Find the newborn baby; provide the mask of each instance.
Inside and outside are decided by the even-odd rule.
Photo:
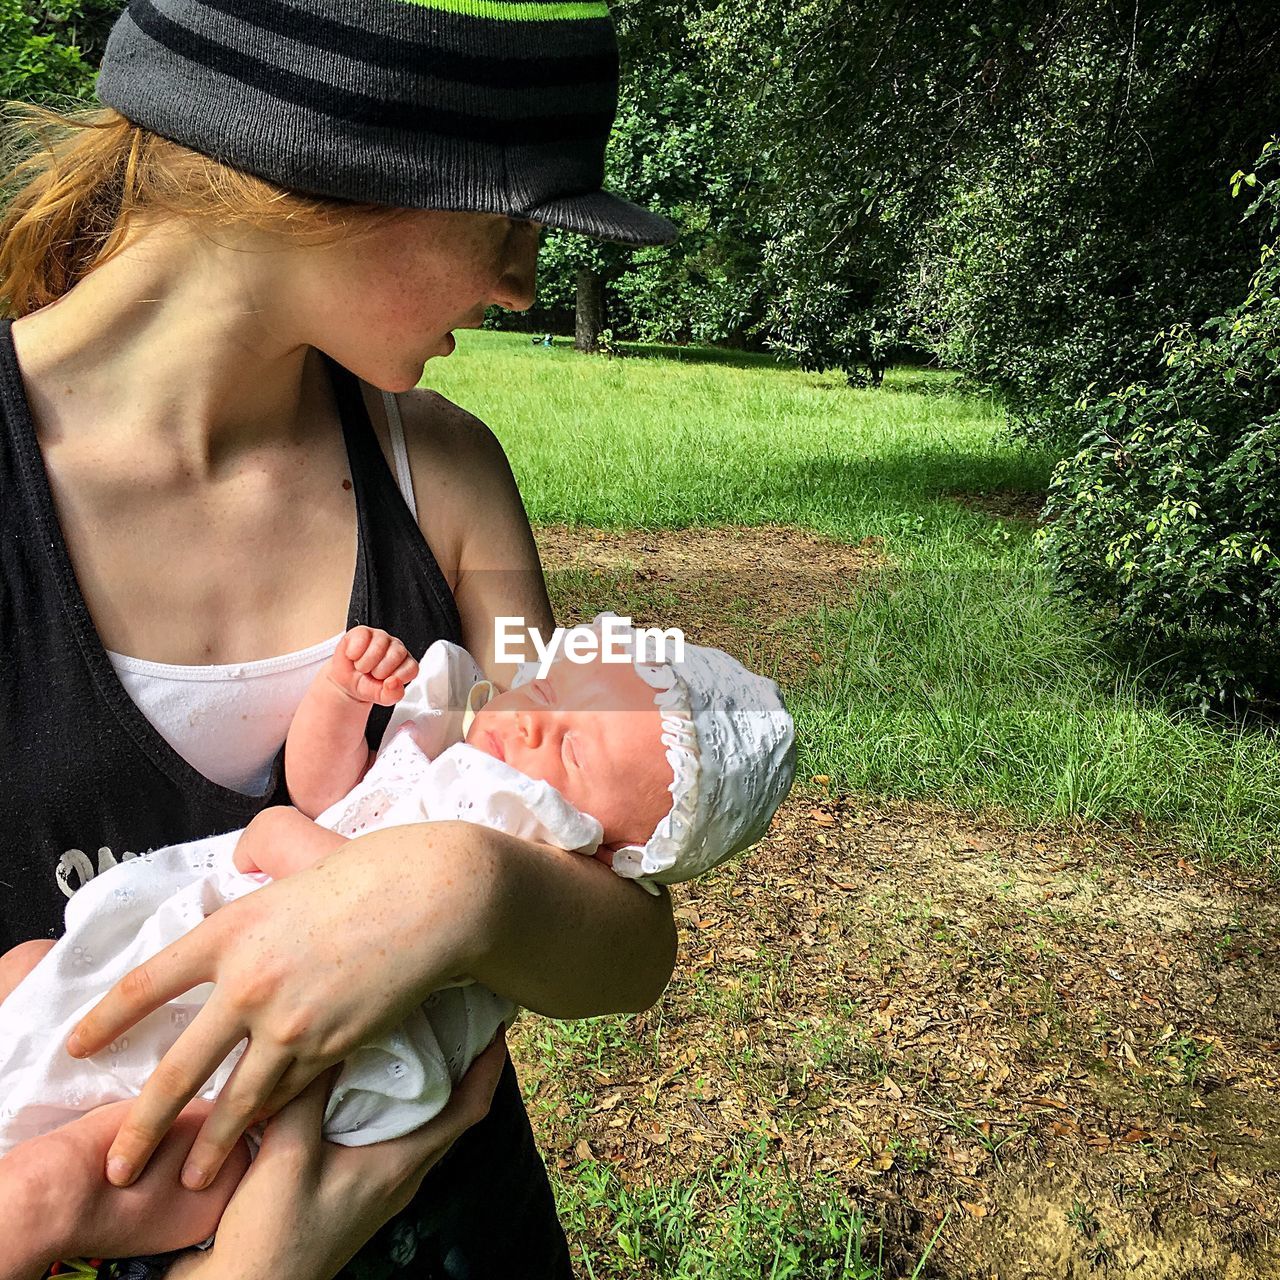
[[[202,1002],[198,990],[158,1011],[95,1059],[73,1061],[60,1048],[71,1028],[120,976],[199,923],[209,912],[266,882],[305,868],[363,832],[398,823],[461,818],[598,858],[649,889],[698,875],[759,839],[793,775],[793,729],[774,685],[718,651],[687,646],[682,663],[557,661],[543,678],[524,668],[510,691],[496,694],[464,649],[439,641],[418,666],[392,636],[357,627],[343,641],[302,702],[289,730],[284,765],[293,807],[268,808],[243,831],[144,854],[97,877],[76,894],[67,909],[67,933],[0,1006],[0,1153],[21,1142],[0,1168],[59,1138],[57,1174],[48,1179],[65,1205],[79,1182],[103,1189],[102,1158],[121,1119],[118,1106],[80,1113],[135,1094]],[[515,1005],[463,977],[434,993],[394,1034],[348,1057],[330,1096],[324,1128],[329,1140],[359,1146],[398,1136],[428,1121],[499,1027],[519,1015]],[[206,1192],[175,1192],[176,1178],[153,1182],[165,1238],[134,1240],[135,1252],[175,1248],[208,1236],[247,1162],[242,1150]],[[363,735],[372,704],[397,705],[379,751],[371,756]],[[27,944],[0,960],[0,997],[36,958]],[[176,1150],[189,1145],[200,1123],[197,1114],[165,1141]],[[235,1064],[233,1053],[201,1095],[212,1099]],[[51,1257],[77,1251],[75,1240],[43,1241]],[[79,1239],[92,1241],[91,1223],[80,1220]],[[0,1279],[25,1273],[7,1271],[0,1245]]]

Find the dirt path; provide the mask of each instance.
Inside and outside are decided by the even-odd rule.
[[[887,566],[881,539],[869,537],[857,546],[836,542],[806,531],[777,526],[739,527],[622,533],[549,526],[536,532],[558,618],[567,623],[586,621],[599,609],[631,614],[637,625],[681,625],[692,642],[722,647],[753,667],[785,682],[802,677],[815,660],[802,619],[826,605],[846,601]]]
[[[588,1156],[612,1162],[625,1179],[688,1177],[750,1133],[762,1134],[799,1181],[825,1172],[884,1220],[886,1244],[909,1263],[946,1218],[928,1274],[1007,1280],[1125,1274],[1143,1280],[1270,1280],[1280,1273],[1280,904],[1271,886],[1199,868],[1172,850],[1111,830],[1032,829],[928,806],[828,798],[822,783],[808,780],[781,811],[766,841],[744,859],[674,892],[683,937],[675,977],[661,1004],[633,1021],[636,1041],[659,1040],[655,1055],[621,1045],[571,1082],[592,1104],[539,1109],[539,1144],[565,1168]],[[687,554],[704,584],[715,577],[712,547],[675,535],[610,535],[583,580],[581,560],[560,583],[577,599],[597,567],[602,587],[624,588],[631,572],[674,581]],[[727,573],[750,625],[803,612],[781,607],[806,565],[816,563],[814,593],[832,581],[830,545],[798,540],[787,564],[784,531],[772,530],[750,569]],[[554,1104],[561,1087],[522,1043],[518,1025],[512,1046],[527,1091]],[[853,548],[840,581],[848,592],[877,561],[875,547]],[[784,667],[805,655],[782,644]]]

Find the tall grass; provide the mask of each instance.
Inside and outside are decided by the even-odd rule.
[[[1000,413],[986,400],[956,394],[945,374],[895,370],[879,391],[849,391],[838,376],[806,374],[759,358],[649,350],[644,358],[611,360],[534,347],[521,335],[463,334],[456,355],[428,366],[426,381],[488,422],[505,444],[532,519],[619,528],[779,522],[800,525],[846,541],[882,536],[890,566],[844,607],[804,620],[824,661],[788,693],[800,724],[804,771],[831,775],[833,787],[898,796],[925,796],[964,806],[997,805],[1029,819],[1146,820],[1207,853],[1250,867],[1280,867],[1280,745],[1270,730],[1211,723],[1162,698],[1152,674],[1118,662],[1082,619],[1055,597],[1036,556],[1029,524],[984,515],[969,494],[1043,489],[1053,459],[1021,450],[1003,435]]]

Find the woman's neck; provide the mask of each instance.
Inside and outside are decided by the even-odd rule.
[[[317,380],[304,376],[312,349],[299,339],[289,311],[284,252],[267,249],[262,240],[215,231],[216,243],[175,221],[136,235],[119,254],[93,271],[60,300],[13,323],[13,335],[35,416],[45,437],[52,440],[90,425],[98,441],[159,449],[191,476],[212,476],[253,447],[286,441],[303,431],[314,416],[304,401]]]

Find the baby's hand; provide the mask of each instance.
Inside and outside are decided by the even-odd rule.
[[[327,676],[341,691],[357,701],[388,706],[395,704],[403,697],[405,685],[417,675],[418,665],[401,641],[382,630],[366,626],[357,626],[349,631],[340,642],[328,666]]]

